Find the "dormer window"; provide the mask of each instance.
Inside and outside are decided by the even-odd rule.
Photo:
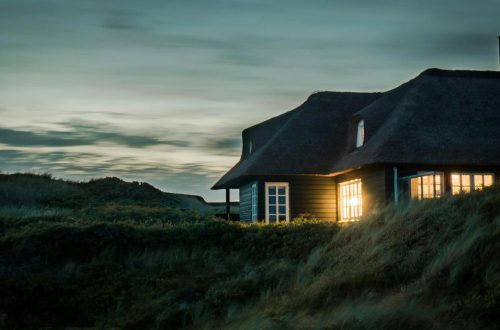
[[[361,120],[358,122],[357,129],[356,144],[356,148],[357,148],[361,147],[364,143],[364,122],[365,121]]]

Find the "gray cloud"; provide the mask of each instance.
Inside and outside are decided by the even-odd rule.
[[[118,128],[112,128],[107,125],[99,123],[81,122],[72,122],[62,124],[71,130],[65,131],[53,131],[35,132],[5,128],[0,128],[0,142],[7,145],[20,147],[39,146],[58,147],[94,145],[104,142],[109,142],[129,147],[138,148],[159,145],[170,145],[180,147],[190,147],[190,141],[174,140],[163,140],[155,137],[140,135],[127,134],[116,131]]]
[[[117,30],[141,30],[143,27],[139,25],[135,19],[137,15],[131,12],[126,10],[111,9],[106,11],[105,16],[104,22],[102,23],[102,27],[106,29]]]
[[[25,131],[2,128],[0,128],[0,142],[7,145],[14,146],[59,146],[57,147],[66,146],[71,146],[89,144],[82,141],[76,140],[69,134],[65,132],[56,132],[36,133]]]
[[[241,150],[241,138],[221,137],[213,137],[205,140],[202,147],[216,154],[223,155],[231,155],[236,156],[240,154]]]

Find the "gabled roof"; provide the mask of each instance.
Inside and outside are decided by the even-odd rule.
[[[306,102],[294,110],[249,128],[243,131],[243,150],[241,160],[215,184],[213,189],[237,187],[244,177],[258,175],[309,174],[323,175],[332,174],[372,164],[390,163],[500,165],[500,72],[476,71],[450,71],[429,69],[410,81],[390,91],[383,93],[354,93],[322,92],[311,95]],[[365,132],[365,142],[362,147],[355,149],[356,124],[362,118],[364,122]],[[253,152],[249,153],[251,140]]]

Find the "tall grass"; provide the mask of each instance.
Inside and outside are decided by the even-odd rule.
[[[63,215],[24,219],[2,217],[0,221],[0,314],[7,329],[76,326],[129,329],[162,329],[179,328],[202,329],[383,329],[391,328],[427,329],[495,329],[499,323],[500,297],[500,186],[485,191],[437,200],[406,203],[386,209],[349,227],[340,228],[331,223],[299,221],[288,225],[243,225],[215,220],[147,225],[135,222],[68,219]]]

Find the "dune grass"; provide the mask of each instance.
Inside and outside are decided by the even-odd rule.
[[[130,329],[385,329],[390,328],[425,329],[495,329],[499,323],[500,297],[500,186],[480,192],[437,200],[405,203],[382,210],[375,215],[343,229],[331,223],[300,221],[287,225],[243,225],[214,220],[171,223],[146,223],[73,219],[66,214],[41,214],[26,218],[3,215],[0,220],[0,314],[1,326],[11,329],[69,326]]]

